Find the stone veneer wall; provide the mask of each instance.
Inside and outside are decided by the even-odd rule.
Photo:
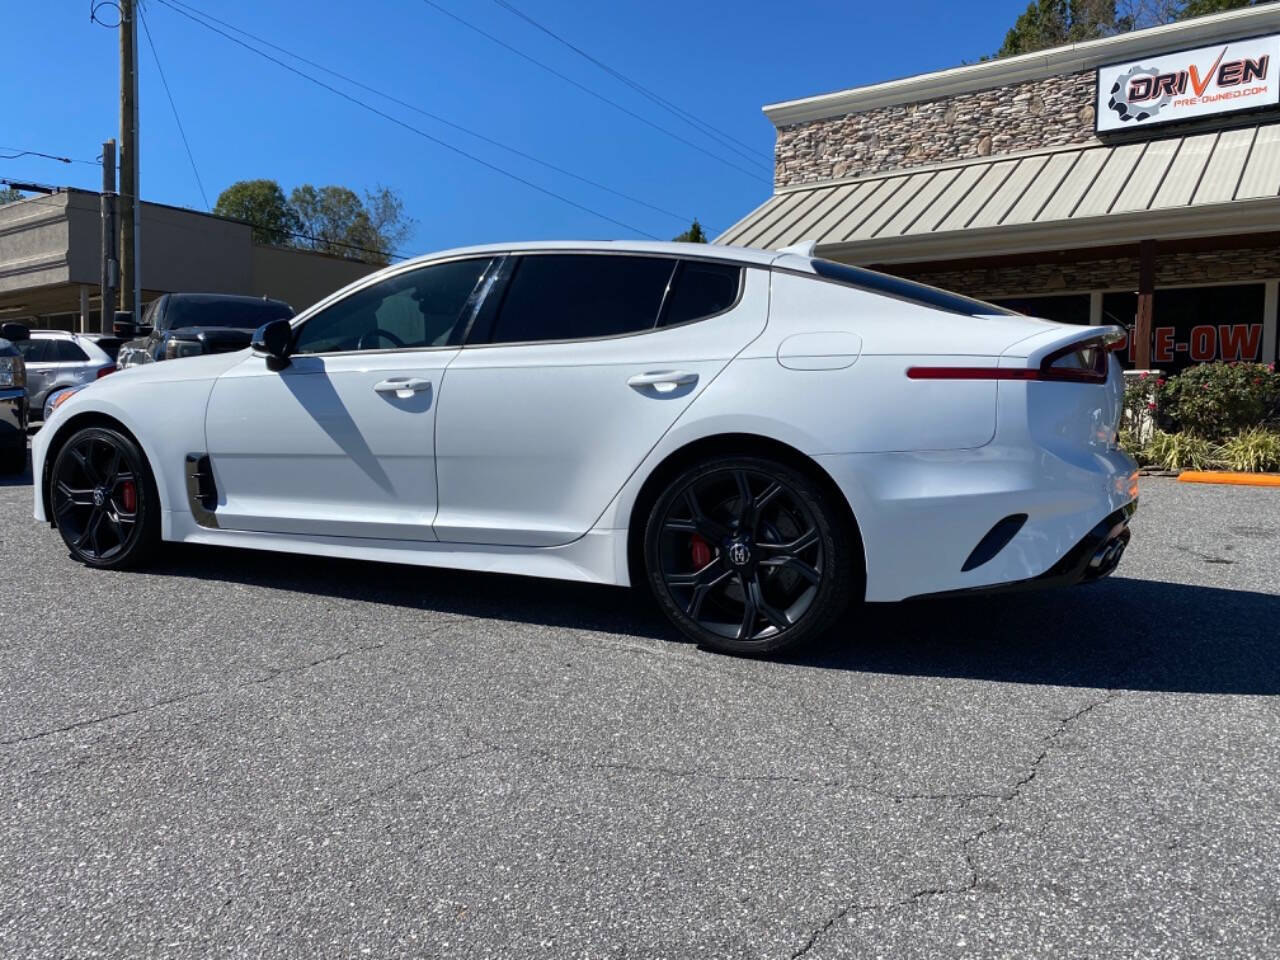
[[[963,294],[987,299],[1058,292],[1082,292],[1103,289],[1136,289],[1138,282],[1138,260],[1135,256],[1061,264],[1037,264],[964,270],[922,269],[909,264],[890,265],[880,268],[889,272]],[[1270,247],[1156,254],[1156,287],[1204,283],[1230,283],[1280,278],[1280,247]]]
[[[857,176],[936,163],[1010,152],[1093,142],[1095,74],[1092,70],[931,100],[798,123],[779,128],[775,150],[775,183],[777,187]]]

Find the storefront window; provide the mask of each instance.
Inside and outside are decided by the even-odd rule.
[[[1154,294],[1151,366],[1174,373],[1192,364],[1222,360],[1262,361],[1263,322],[1265,286],[1258,283],[1156,290]],[[1131,330],[1136,317],[1137,297],[1136,293],[1105,293],[1103,300],[1103,323],[1121,325]],[[1127,349],[1124,354],[1127,366],[1132,366],[1131,351]]]
[[[1058,295],[1000,299],[993,301],[999,305],[1027,315],[1058,322],[1087,325],[1090,319],[1090,294],[1072,294],[1070,295]]]

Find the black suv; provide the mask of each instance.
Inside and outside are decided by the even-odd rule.
[[[286,303],[273,299],[219,294],[174,293],[163,295],[148,306],[139,325],[118,324],[117,334],[138,337],[121,346],[117,364],[122,368],[139,364],[199,355],[230,352],[249,347],[252,333],[260,326],[273,320],[293,318],[295,311]]]

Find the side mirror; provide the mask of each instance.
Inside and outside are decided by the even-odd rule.
[[[10,322],[0,325],[0,339],[4,339],[13,342],[18,342],[25,341],[30,339],[30,329],[24,324],[16,322]]]
[[[118,311],[114,314],[112,330],[115,336],[127,339],[133,339],[139,335],[139,329],[133,318],[133,314],[128,311]]]
[[[293,331],[288,319],[277,319],[260,326],[253,335],[251,345],[256,354],[266,356],[268,368],[279,370],[289,365],[289,358],[293,348]]]

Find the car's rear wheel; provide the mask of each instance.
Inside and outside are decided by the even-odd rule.
[[[686,469],[669,483],[652,507],[646,528],[644,557],[648,580],[661,608],[680,630],[699,643],[729,653],[752,655],[774,652],[812,640],[838,620],[856,586],[855,545],[828,493],[804,473],[776,460],[752,457],[718,457]]]
[[[121,569],[140,566],[148,560],[159,540],[160,505],[155,483],[144,457],[133,439],[113,429],[90,426],[75,433],[59,450],[51,472],[49,500],[55,525],[75,558],[92,567]]]

